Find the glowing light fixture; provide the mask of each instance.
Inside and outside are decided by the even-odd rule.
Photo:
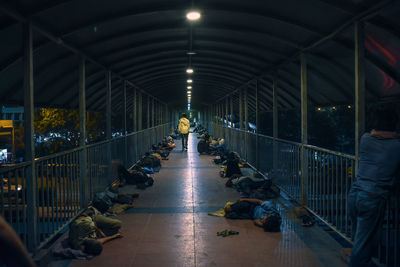
[[[192,79],[188,79],[187,82],[188,83],[192,83],[194,81]]]
[[[201,16],[200,12],[196,11],[191,11],[186,14],[186,18],[191,21],[195,21],[200,19],[201,17]]]
[[[188,90],[192,89],[192,86],[187,86],[187,89],[190,89]]]
[[[189,68],[185,71],[189,74],[195,73],[193,72],[195,71],[191,68]]]
[[[321,108],[319,107],[316,109],[319,111],[321,111]]]
[[[351,109],[353,107],[350,105],[348,105],[348,108]]]

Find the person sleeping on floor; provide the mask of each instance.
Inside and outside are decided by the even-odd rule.
[[[264,201],[256,199],[241,198],[236,202],[231,205],[228,205],[224,208],[225,212],[225,217],[229,219],[252,219],[255,225],[263,228],[267,232],[280,232],[280,227],[282,219],[280,215],[273,205],[272,201]]]
[[[111,240],[123,237],[120,231],[121,225],[121,221],[111,218],[106,217],[93,207],[89,206],[89,208],[71,223],[68,239],[71,248],[78,250],[81,250],[87,254],[93,255],[95,256],[100,254],[103,248],[103,244]]]

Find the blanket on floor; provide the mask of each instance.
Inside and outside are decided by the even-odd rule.
[[[80,259],[84,260],[84,259],[88,260],[93,258],[95,256],[88,254],[87,254],[81,250],[72,249],[69,244],[68,241],[68,235],[65,235],[57,241],[53,247],[52,252],[54,256],[60,257],[66,259]]]

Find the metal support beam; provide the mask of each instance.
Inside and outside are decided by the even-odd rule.
[[[308,96],[307,73],[307,66],[306,57],[303,53],[300,55],[301,69],[301,141],[302,145],[301,152],[301,169],[302,201],[302,205],[307,205],[307,196],[306,187],[308,183],[308,164],[306,150],[304,145],[308,144]]]
[[[106,74],[106,138],[107,140],[111,140],[112,136],[112,128],[111,113],[112,115],[111,106],[111,89],[112,75],[110,71],[107,71]]]
[[[108,166],[107,171],[107,177],[111,178],[112,172],[112,160],[111,150],[112,128],[112,115],[111,117],[112,112],[111,107],[112,95],[112,75],[111,71],[106,71],[106,131],[107,149],[107,162]]]
[[[154,127],[155,125],[155,102],[153,97],[151,103],[151,127]]]
[[[128,166],[128,155],[127,140],[127,136],[126,138],[127,132],[127,94],[126,89],[127,91],[127,85],[126,81],[123,81],[123,110],[124,128],[124,166]]]
[[[234,128],[233,121],[234,110],[233,105],[233,94],[230,98],[230,115],[231,127]]]
[[[37,205],[36,199],[37,187],[35,165],[34,132],[34,90],[33,67],[33,37],[32,26],[29,22],[23,24],[23,60],[24,82],[24,119],[25,161],[30,163],[26,169],[27,206],[27,220],[28,218],[27,230],[28,242],[27,246],[30,251],[34,252],[38,244]]]
[[[248,129],[249,124],[248,117],[248,95],[247,88],[245,88],[244,91],[244,113],[245,119],[244,117],[245,124],[245,128],[244,126],[245,132],[245,159],[248,160],[248,154],[247,156],[248,146]]]
[[[139,91],[138,98],[139,102],[138,103],[138,128],[139,126],[138,130],[140,131],[143,130],[143,116],[142,114],[143,110],[142,91]]]
[[[260,95],[259,90],[259,80],[257,79],[255,83],[255,100],[256,118],[255,117],[256,125],[256,141],[255,145],[256,157],[256,168],[258,171],[259,167],[259,126],[260,128],[259,119],[259,104],[260,98],[259,100]]]
[[[276,72],[273,76],[273,89],[272,87],[273,95],[272,103],[273,109],[273,139],[274,137],[273,146],[273,172],[272,179],[273,177],[275,183],[279,181],[277,181],[278,167],[278,143],[276,139],[278,138],[279,129],[278,116],[278,98],[279,94],[278,89],[278,76]]]
[[[149,94],[147,97],[147,110],[146,114],[147,112],[146,117],[147,118],[146,122],[147,120],[146,124],[147,128],[150,128],[151,127],[150,116],[151,116],[150,111],[150,105],[151,101],[150,100],[151,98]]]
[[[228,127],[228,122],[229,106],[229,97],[226,97],[225,102],[225,127]]]
[[[137,111],[138,107],[137,100],[137,92],[136,88],[133,88],[133,130],[135,133],[138,129],[138,120]]]
[[[249,123],[248,118],[248,95],[247,88],[245,88],[244,91],[244,116],[245,126],[244,128],[247,133],[248,129],[248,125],[249,127],[248,121]]]
[[[364,31],[364,22],[357,22],[354,24],[355,58],[355,154],[356,162],[355,167],[357,172],[359,157],[359,150],[360,140],[365,131],[365,62]]]
[[[240,127],[239,127],[241,131],[243,128],[243,91],[240,87],[239,92],[239,119]]]
[[[81,57],[79,67],[79,116],[80,140],[79,144],[82,149],[80,152],[79,160],[80,180],[80,206],[82,209],[87,207],[89,199],[89,183],[87,175],[87,156],[86,141],[87,137],[86,120],[86,68],[85,64],[86,62],[84,58]]]

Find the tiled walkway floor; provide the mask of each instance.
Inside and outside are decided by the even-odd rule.
[[[340,260],[339,253],[340,247],[331,237],[316,226],[311,228],[304,228],[292,220],[290,203],[283,199],[277,200],[276,204],[284,219],[281,233],[267,233],[247,220],[232,220],[206,215],[210,211],[215,211],[224,205],[226,201],[233,201],[239,199],[239,194],[234,190],[224,186],[225,180],[218,176],[218,167],[211,162],[212,157],[198,154],[196,150],[197,140],[195,134],[189,134],[189,152],[180,152],[180,140],[177,141],[177,148],[171,153],[169,161],[162,161],[163,167],[155,176],[155,183],[152,187],[140,192],[140,196],[135,203],[135,208],[118,217],[122,220],[124,237],[106,244],[101,255],[89,261],[77,261],[59,262],[59,265],[80,266],[164,266],[267,266],[273,267],[280,266],[310,267],[315,266],[345,266]],[[217,237],[215,233],[228,228],[240,231],[239,236]]]

